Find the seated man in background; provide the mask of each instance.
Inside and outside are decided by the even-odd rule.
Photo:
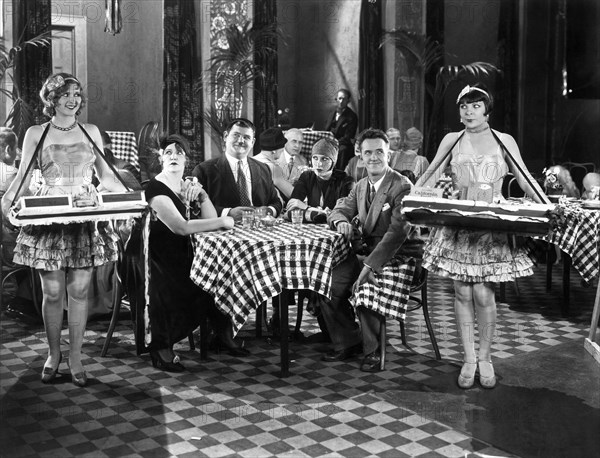
[[[281,129],[277,127],[273,127],[262,132],[259,137],[259,144],[262,151],[257,155],[253,158],[267,165],[271,172],[273,182],[279,194],[282,203],[287,202],[293,190],[293,184],[284,177],[284,173],[280,161],[284,151],[284,147],[287,141]]]
[[[17,167],[15,167],[15,161],[17,154],[17,136],[10,128],[4,127],[0,127],[0,152],[1,156],[0,165],[0,197],[4,194],[14,179],[17,173]]]
[[[361,158],[360,152],[360,148],[358,144],[357,139],[354,139],[354,151],[355,157],[351,158],[347,165],[345,169],[346,174],[352,177],[357,182],[361,179],[366,177],[367,173]]]
[[[387,134],[390,144],[390,157],[393,158],[396,153],[400,152],[402,145],[402,136],[400,130],[396,128],[392,127],[386,131],[386,136]]]
[[[235,118],[227,125],[223,135],[225,146],[225,152],[223,156],[205,161],[195,167],[192,174],[196,176],[208,194],[216,209],[219,216],[231,216],[237,221],[241,221],[244,209],[262,208],[269,214],[276,217],[281,212],[282,206],[272,179],[268,166],[249,156],[255,142],[255,127],[252,122],[244,118]]]
[[[589,200],[600,200],[600,173],[591,172],[585,175],[582,182],[583,188],[582,199]]]
[[[359,181],[347,197],[341,200],[327,218],[332,229],[352,240],[356,223],[362,230],[361,242],[358,250],[333,269],[331,301],[322,303],[322,313],[333,344],[333,350],[323,356],[323,360],[328,362],[345,360],[363,351],[364,357],[360,369],[367,372],[378,372],[380,363],[379,344],[380,314],[359,306],[357,312],[361,324],[360,329],[355,320],[354,313],[348,299],[364,282],[378,284],[374,274],[401,252],[408,256],[418,254],[421,247],[407,239],[412,229],[400,211],[403,198],[410,193],[412,186],[408,179],[388,166],[389,144],[386,134],[381,130],[369,128],[362,132],[358,139],[362,158],[369,176]]]
[[[279,163],[282,168],[285,179],[294,186],[305,168],[309,166],[307,160],[301,153],[302,145],[304,135],[301,129],[293,128],[286,131],[284,135],[288,142],[285,144],[283,153],[279,160]]]
[[[390,167],[397,171],[409,170],[413,172],[416,179],[418,180],[421,175],[427,170],[429,163],[427,159],[419,154],[419,151],[423,142],[423,136],[421,132],[413,126],[406,131],[401,150],[397,153],[393,155],[390,161]]]

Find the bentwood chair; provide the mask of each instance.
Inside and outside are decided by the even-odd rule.
[[[435,355],[437,360],[441,360],[441,356],[429,314],[427,288],[428,270],[421,268],[411,286],[409,298],[409,304],[412,302],[414,305],[407,305],[407,314],[421,308],[427,329]],[[382,316],[380,320],[380,369],[385,370],[386,354],[386,341],[387,337],[386,326],[386,319]],[[406,327],[404,321],[400,321],[401,339],[402,344],[411,351],[406,338]],[[419,295],[415,295],[417,292]]]

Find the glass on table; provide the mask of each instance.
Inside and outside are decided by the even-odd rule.
[[[257,227],[261,227],[265,224],[263,224],[263,220],[267,215],[267,209],[264,207],[258,207],[254,209],[255,213],[255,219]]]
[[[292,209],[290,213],[291,222],[294,227],[299,228],[301,227],[303,222],[304,216],[304,210],[302,209]]]
[[[252,208],[247,210],[243,210],[242,215],[242,227],[245,229],[250,229],[253,227],[255,218],[255,212]]]

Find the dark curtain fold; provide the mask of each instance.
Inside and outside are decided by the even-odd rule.
[[[259,133],[269,128],[277,125],[277,108],[278,100],[277,96],[278,80],[278,74],[277,70],[278,64],[277,54],[267,55],[263,53],[255,53],[255,63],[258,67],[263,69],[264,74],[264,78],[257,78],[255,82],[254,113],[254,122]],[[276,0],[256,0],[254,3],[254,27],[259,28],[266,26],[272,26],[276,25],[277,12],[276,11]],[[276,50],[277,48],[277,39],[273,37],[269,38],[265,38],[265,43],[256,43],[255,50],[264,45]]]
[[[202,108],[202,91],[194,92],[195,82],[199,75],[200,50],[196,48],[195,11],[194,2],[187,0],[164,0],[164,51],[163,122],[164,130],[169,133],[178,133],[182,135],[189,141],[192,153],[192,160],[187,163],[191,165],[204,160],[203,143],[203,127],[201,118]]]
[[[14,68],[15,85],[20,89],[22,99],[32,109],[34,124],[39,124],[47,120],[46,116],[42,114],[43,105],[38,95],[43,83],[52,71],[51,46],[27,46],[16,56]],[[15,44],[29,40],[43,33],[51,31],[51,0],[29,0],[12,2],[16,9],[13,22],[14,30]],[[19,124],[20,130],[25,131],[29,126]]]
[[[495,91],[495,96],[494,116],[497,122],[496,127],[505,132],[517,136],[516,130],[518,125],[517,112],[518,86],[514,81],[518,81],[518,4],[516,0],[503,0],[500,4],[500,11],[498,35],[498,66],[503,72],[497,80]]]
[[[359,83],[358,106],[359,131],[370,126],[386,130],[384,124],[383,75],[383,55],[379,45],[382,35],[382,19],[381,6],[383,2],[371,2],[367,0],[363,0],[361,5],[360,22],[359,63]]]

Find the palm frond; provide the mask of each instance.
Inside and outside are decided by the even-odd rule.
[[[385,32],[379,46],[379,49],[388,43],[393,44],[403,55],[411,72],[417,70],[421,70],[427,72],[443,58],[443,46],[436,41],[422,34],[402,29],[396,29]]]
[[[47,31],[28,40],[20,42],[8,50],[4,44],[4,39],[0,43],[0,81],[4,78],[7,69],[13,66],[16,55],[28,46],[41,47],[45,47],[50,46],[52,39],[51,32]]]

